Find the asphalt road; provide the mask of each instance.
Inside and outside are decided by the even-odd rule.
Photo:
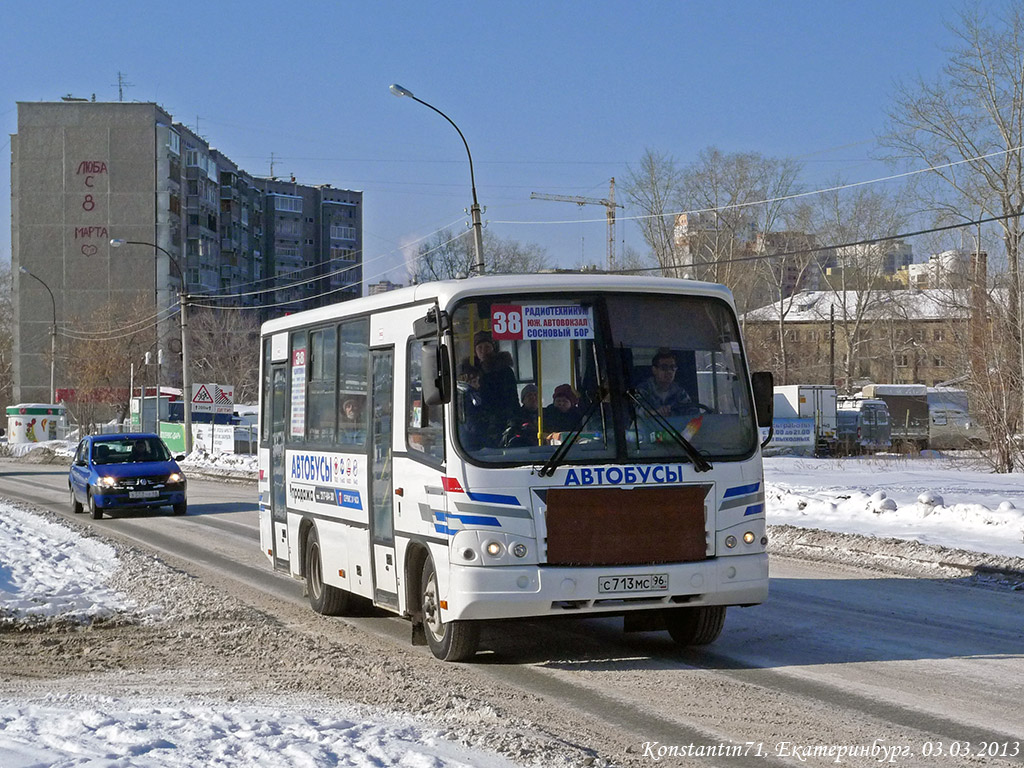
[[[1024,763],[1024,592],[972,586],[958,579],[898,577],[843,567],[773,558],[771,596],[763,606],[730,610],[722,637],[707,649],[681,650],[663,633],[622,634],[620,619],[509,622],[486,628],[476,663],[464,666],[497,696],[535,695],[571,712],[583,712],[618,732],[635,734],[634,758],[641,762],[690,765],[677,756],[690,745],[727,744],[741,752],[692,764],[721,765],[1014,765]],[[0,460],[0,495],[56,510],[73,522],[179,558],[199,577],[212,573],[291,604],[303,602],[301,584],[272,571],[259,549],[255,485],[190,478],[188,516],[173,517],[169,510],[124,513],[98,521],[70,512],[64,467]],[[335,619],[407,648],[409,624],[387,614]]]

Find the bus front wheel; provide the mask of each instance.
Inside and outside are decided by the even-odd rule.
[[[322,556],[318,533],[315,526],[309,529],[305,551],[305,570],[307,591],[310,604],[315,612],[322,615],[340,615],[347,609],[349,593],[344,590],[324,583],[323,579]]]
[[[423,623],[427,643],[435,657],[444,661],[464,661],[475,655],[479,641],[479,625],[474,622],[460,621],[442,622],[436,571],[432,560],[429,556],[424,563],[421,576]]]
[[[674,641],[680,645],[686,646],[710,644],[718,638],[723,628],[726,614],[726,606],[705,606],[703,607],[679,608],[665,610],[664,615],[666,628]]]

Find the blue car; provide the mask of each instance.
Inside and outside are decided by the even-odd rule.
[[[115,508],[129,508],[171,506],[175,515],[182,515],[187,512],[186,479],[176,461],[184,459],[183,455],[172,457],[166,445],[155,433],[127,433],[84,437],[79,443],[69,473],[70,502],[73,512],[81,513],[87,505],[93,519],[102,519],[103,511]]]

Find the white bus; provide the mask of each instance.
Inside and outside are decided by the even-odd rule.
[[[310,604],[319,614],[342,615],[357,598],[412,619],[414,642],[424,642],[442,660],[466,660],[476,653],[481,623],[518,617],[623,615],[627,631],[667,630],[680,644],[707,644],[720,635],[727,607],[762,603],[769,590],[763,478],[758,425],[771,426],[771,374],[749,374],[730,292],[720,285],[672,279],[554,274],[481,277],[426,284],[273,319],[262,326],[259,480],[261,547],[275,568],[305,580]]]

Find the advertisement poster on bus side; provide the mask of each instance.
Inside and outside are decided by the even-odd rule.
[[[306,404],[305,400],[306,362],[306,348],[293,349],[292,355],[291,378],[291,401],[290,434],[293,438],[304,438],[305,424],[305,410]]]

